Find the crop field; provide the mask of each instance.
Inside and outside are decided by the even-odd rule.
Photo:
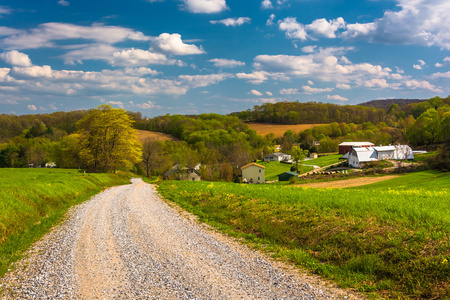
[[[20,258],[22,252],[27,249],[30,245],[48,231],[50,227],[58,222],[72,205],[77,204],[103,189],[109,186],[128,183],[127,177],[110,174],[86,174],[80,173],[76,170],[58,169],[0,169],[0,277],[4,274],[10,263]]]
[[[170,135],[164,133],[148,131],[144,130],[138,130],[137,133],[137,137],[140,142],[143,142],[147,140],[154,141],[175,141],[179,140]]]
[[[293,125],[285,124],[260,123],[259,123],[258,123],[251,122],[247,123],[251,129],[255,130],[259,135],[265,136],[266,134],[273,133],[275,134],[275,137],[282,137],[284,133],[288,130],[291,130],[296,133],[307,129],[311,129],[318,125],[322,125],[320,124],[297,124]]]
[[[343,189],[317,189],[268,184],[263,185],[199,182],[160,182],[159,189],[163,196],[198,216],[200,220],[208,223],[231,235],[244,239],[255,247],[267,251],[276,257],[286,260],[335,281],[342,287],[372,294],[376,297],[413,298],[450,298],[450,178],[450,174],[431,171],[422,171],[359,188]]]

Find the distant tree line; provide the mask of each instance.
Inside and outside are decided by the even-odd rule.
[[[150,119],[143,119],[136,122],[136,127],[142,130],[157,131],[172,135],[178,138],[182,142],[144,142],[144,150],[143,157],[146,173],[157,175],[165,175],[169,168],[175,164],[180,164],[193,168],[199,165],[199,171],[203,179],[212,181],[221,180],[230,181],[236,179],[240,171],[240,167],[253,160],[262,159],[264,155],[274,152],[274,146],[276,142],[272,137],[263,137],[259,135],[240,119],[235,116],[227,116],[216,114],[202,114],[197,116],[171,115],[160,116]]]
[[[308,103],[294,102],[289,102],[267,103],[259,106],[255,106],[251,109],[244,111],[231,114],[245,121],[249,121],[284,124],[314,124],[345,123],[361,124],[368,121],[374,125],[384,121],[387,125],[395,127],[398,121],[411,115],[416,119],[424,112],[430,108],[439,109],[446,111],[450,105],[450,97],[445,98],[435,97],[428,100],[419,102],[415,102],[405,105],[403,100],[401,106],[395,102],[387,108],[379,108],[350,105],[340,105],[328,103],[306,102]]]
[[[166,176],[175,164],[191,167],[201,166],[199,170],[204,180],[235,180],[241,166],[273,152],[276,145],[281,145],[283,152],[292,154],[297,147],[310,152],[327,153],[336,151],[341,141],[368,141],[379,144],[407,143],[415,147],[442,147],[433,166],[445,166],[449,159],[450,127],[450,98],[435,97],[425,101],[401,106],[394,102],[388,109],[379,109],[318,103],[303,103],[293,102],[261,105],[246,111],[226,116],[217,114],[185,115],[168,115],[147,119],[140,113],[127,112],[103,105],[93,110],[54,113],[50,114],[17,116],[0,114],[0,167],[16,167],[41,166],[48,162],[55,162],[59,168],[81,168],[96,172],[109,171],[125,167],[150,175]],[[249,120],[256,121],[266,120],[270,122],[297,122],[300,115],[304,123],[325,123],[300,132],[289,130],[280,138],[271,133],[261,137],[244,122]],[[131,141],[136,141],[134,129],[162,132],[176,136],[181,141],[171,142],[145,141],[142,146],[136,143],[127,144],[118,138],[122,136]],[[128,151],[128,146],[137,151]]]

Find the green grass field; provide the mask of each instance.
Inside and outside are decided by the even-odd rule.
[[[243,185],[227,183],[192,182],[161,182],[159,188],[163,196],[199,216],[201,220],[237,237],[243,237],[255,246],[333,280],[343,287],[349,287],[381,297],[410,298],[450,298],[450,205],[449,174],[427,171],[409,174],[405,176],[357,189],[317,189],[275,185]]]
[[[278,162],[264,162],[258,161],[257,163],[265,167],[265,178],[267,181],[271,181],[278,180],[278,175],[289,171],[293,165],[294,164],[289,164]],[[303,166],[299,164],[300,173],[304,173],[309,171],[313,169],[312,167],[308,166]]]
[[[322,167],[326,166],[339,162],[339,158],[343,155],[341,154],[333,154],[329,155],[321,157],[314,159],[304,161],[303,163],[309,165],[316,165]]]
[[[102,174],[83,174],[75,170],[53,169],[0,169],[0,277],[4,274],[11,263],[21,257],[22,252],[49,230],[52,226],[61,220],[68,209],[73,205],[79,203],[105,188],[113,185],[124,184],[129,182],[124,175]]]

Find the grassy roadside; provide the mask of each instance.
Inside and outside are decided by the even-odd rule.
[[[51,169],[0,169],[0,278],[7,271],[11,263],[19,259],[23,253],[34,242],[44,235],[54,225],[61,221],[69,208],[74,205],[82,202],[107,187],[115,185],[129,183],[128,179],[125,175],[103,174],[82,174],[75,170]]]
[[[199,216],[200,220],[215,226],[232,235],[243,238],[257,247],[273,252],[275,256],[285,259],[335,281],[342,287],[370,293],[375,296],[402,298],[450,298],[450,191],[447,184],[450,179],[449,173],[417,172],[400,178],[405,182],[413,182],[425,177],[429,179],[426,188],[407,186],[401,189],[389,188],[395,186],[388,180],[373,188],[355,189],[313,189],[271,185],[243,185],[227,183],[192,182],[159,182],[159,190],[165,198],[175,202],[185,209]],[[379,187],[384,183],[386,188]]]

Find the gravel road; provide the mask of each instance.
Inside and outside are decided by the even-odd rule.
[[[315,277],[303,274],[278,262],[274,262],[263,255],[180,214],[179,210],[172,208],[161,199],[153,186],[145,183],[140,179],[133,179],[132,184],[108,189],[73,209],[64,223],[56,227],[32,248],[25,259],[17,263],[16,268],[0,280],[0,294],[3,299],[344,299],[356,299],[355,295],[326,284]]]

